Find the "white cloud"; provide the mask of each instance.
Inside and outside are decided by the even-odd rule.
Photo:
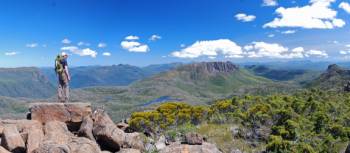
[[[296,33],[296,30],[285,30],[287,31],[283,31],[280,33],[285,34],[292,34]]]
[[[318,50],[310,50],[306,52],[305,55],[307,57],[314,56],[322,58],[328,58],[328,54],[324,51]]]
[[[14,56],[18,54],[18,52],[5,52],[5,55],[8,56]]]
[[[105,52],[101,55],[106,56],[111,56],[111,53],[109,52]]]
[[[342,2],[339,4],[339,8],[341,8],[348,13],[350,13],[350,4],[346,2]]]
[[[242,48],[235,43],[230,40],[226,39],[221,39],[217,40],[199,41],[198,41],[191,45],[186,48],[185,48],[180,51],[175,51],[171,53],[172,56],[182,58],[195,58],[203,56],[211,57],[211,58],[215,57],[220,54],[228,58],[236,58],[243,57],[243,55]]]
[[[98,44],[98,47],[100,48],[104,48],[108,45],[106,43],[102,43],[102,42]]]
[[[148,46],[149,45],[138,43],[140,42],[132,41],[123,41],[122,40],[121,45],[122,48],[127,50],[131,52],[148,52],[150,50]]]
[[[255,20],[256,16],[252,15],[248,15],[243,13],[238,13],[240,14],[236,14],[235,17],[237,20],[244,22],[250,22]]]
[[[345,22],[341,19],[336,18],[338,12],[330,8],[331,4],[336,0],[310,0],[310,4],[302,7],[294,7],[288,8],[280,7],[275,11],[279,16],[272,21],[266,24],[262,27],[276,28],[281,27],[297,27],[311,29],[315,28],[316,29],[330,29],[342,27],[345,25]]]
[[[90,46],[90,43],[85,43],[87,42],[80,41],[80,43],[79,41],[77,45],[80,46]]]
[[[75,46],[64,46],[66,47],[62,47],[61,50],[64,51],[69,51],[80,56],[90,56],[94,58],[97,56],[97,52],[93,50],[92,50],[89,48],[81,49]]]
[[[38,44],[36,43],[29,43],[31,44],[26,44],[26,47],[30,48],[34,48],[38,46]]]
[[[124,38],[127,40],[138,40],[139,38],[140,37],[136,36],[131,35]]]
[[[64,44],[70,44],[72,42],[67,38],[63,39],[61,42]]]
[[[340,51],[339,53],[343,55],[345,55],[349,53],[346,51]]]
[[[186,47],[186,45],[184,44],[180,44],[181,49],[182,48]]]
[[[350,48],[350,44],[349,44],[345,45],[345,46]]]
[[[276,36],[273,34],[269,34],[268,37],[271,38]]]
[[[162,39],[162,37],[158,35],[155,34],[153,35],[148,39],[151,41],[155,41],[161,39]]]
[[[263,6],[277,6],[278,5],[277,0],[263,0]]]

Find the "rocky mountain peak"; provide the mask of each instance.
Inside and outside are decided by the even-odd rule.
[[[336,64],[332,64],[328,66],[327,71],[328,72],[336,72],[344,70],[339,66]]]
[[[206,73],[210,74],[221,73],[230,73],[234,72],[239,69],[239,66],[232,63],[232,62],[226,61],[228,62],[204,62],[196,63],[184,66],[188,69],[191,69],[192,71]]]

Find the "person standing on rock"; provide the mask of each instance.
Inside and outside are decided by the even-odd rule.
[[[67,103],[69,99],[69,87],[70,75],[68,69],[68,64],[67,62],[68,54],[64,52],[62,52],[60,56],[59,54],[56,58],[55,63],[55,70],[56,74],[58,77],[58,101],[63,103]]]

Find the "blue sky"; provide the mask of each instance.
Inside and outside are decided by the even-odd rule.
[[[131,64],[140,66],[152,64],[176,62],[227,60],[235,62],[250,61],[248,62],[280,60],[314,60],[341,61],[348,60],[350,56],[350,9],[349,0],[289,0],[184,0],[56,0],[33,0],[29,1],[11,0],[2,0],[0,6],[0,67],[35,66],[53,66],[54,56],[63,51],[70,53],[69,64],[74,66],[91,65]]]

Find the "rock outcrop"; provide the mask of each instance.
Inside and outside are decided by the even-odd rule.
[[[29,117],[27,120],[0,120],[0,130],[1,142],[0,153],[6,153],[10,152],[17,153],[86,153],[118,152],[135,153],[142,152],[144,149],[143,135],[139,133],[125,133],[121,128],[120,130],[110,118],[107,113],[102,110],[97,110],[93,112],[90,104],[86,103],[35,103],[31,105]]]
[[[204,153],[221,153],[214,145],[203,141],[203,137],[195,133],[189,133],[184,136],[184,142],[177,141],[172,143],[167,143],[166,139],[163,135],[155,144],[153,139],[137,132],[129,132],[127,123],[119,124],[115,124],[104,110],[99,109],[92,111],[91,105],[86,103],[35,103],[30,108],[30,118],[27,120],[0,120],[0,132],[1,140],[0,153],[89,153],[135,153],[159,151],[162,153],[185,152]]]

